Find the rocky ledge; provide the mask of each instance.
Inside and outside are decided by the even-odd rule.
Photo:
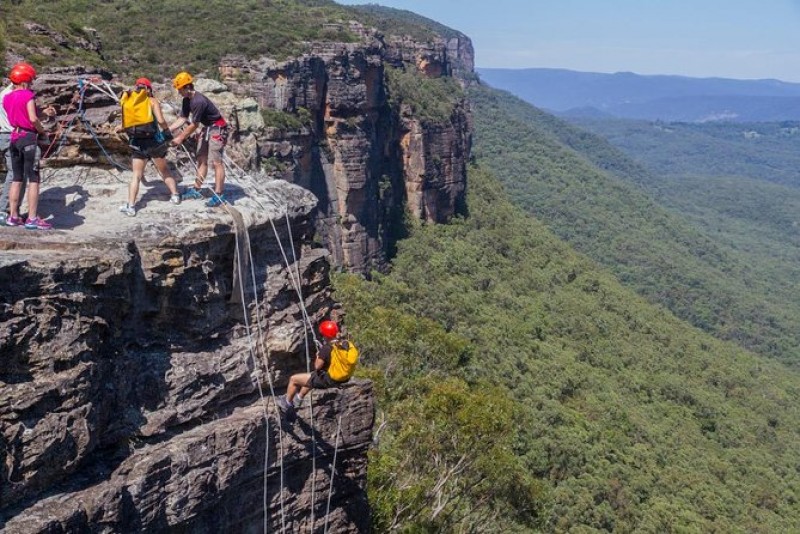
[[[328,251],[313,244],[315,196],[299,186],[261,176],[230,177],[231,207],[207,209],[199,200],[170,205],[166,187],[153,174],[143,187],[137,217],[127,217],[116,209],[124,202],[129,174],[95,168],[46,169],[40,212],[53,220],[55,231],[0,227],[0,529],[9,532],[107,532],[148,531],[235,532],[268,529],[350,532],[366,531],[369,521],[365,492],[366,455],[373,421],[371,385],[366,381],[317,394],[295,423],[281,425],[271,397],[274,388],[284,387],[289,373],[305,368],[308,325],[337,312],[330,293]]]

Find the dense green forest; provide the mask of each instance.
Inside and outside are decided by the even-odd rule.
[[[638,170],[631,173],[619,167],[614,170],[618,175],[637,183],[660,203],[687,219],[713,237],[716,242],[736,250],[756,269],[769,268],[771,272],[763,272],[765,279],[778,281],[783,287],[794,288],[789,294],[798,295],[796,285],[800,255],[800,237],[798,233],[800,206],[800,161],[797,148],[797,135],[800,129],[787,123],[761,123],[756,125],[720,124],[697,125],[679,124],[649,126],[629,121],[594,121],[597,130],[632,158],[641,163],[628,166]],[[695,150],[687,154],[682,149],[697,138],[696,132],[703,132],[702,151]],[[660,132],[667,129],[673,133],[664,138]],[[651,172],[642,172],[641,166],[647,167]],[[599,161],[604,155],[600,154],[595,159]]]
[[[800,347],[796,333],[800,328],[800,298],[787,298],[787,291],[798,291],[797,282],[790,277],[797,268],[781,269],[776,258],[758,262],[756,256],[727,243],[658,203],[652,189],[659,179],[597,135],[578,129],[503,92],[477,87],[470,91],[475,119],[475,155],[487,164],[506,186],[513,201],[545,223],[551,230],[580,250],[611,269],[620,280],[655,303],[663,304],[683,319],[720,337],[795,365],[800,364]]]
[[[796,122],[748,123],[715,122],[709,123],[672,123],[628,120],[568,119],[582,128],[601,136],[652,171],[657,176],[680,175],[751,178],[800,188],[800,124]]]
[[[380,411],[368,482],[376,530],[472,532],[587,531],[644,532],[787,532],[800,530],[800,452],[795,446],[800,438],[799,374],[701,332],[625,289],[608,271],[575,252],[538,221],[513,205],[481,156],[469,175],[469,217],[446,225],[417,226],[400,246],[391,274],[368,281],[344,274],[336,279],[337,294],[348,311],[348,324],[361,346],[367,375],[376,381]]]
[[[322,23],[346,20],[346,9],[328,0],[298,1],[228,0],[224,2],[203,0],[157,0],[150,2],[75,0],[50,1],[23,0],[10,5],[4,14],[9,42],[15,43],[15,50],[36,66],[85,64],[106,67],[117,73],[129,73],[133,65],[138,72],[157,73],[169,78],[177,70],[205,71],[213,76],[220,60],[225,54],[236,53],[247,56],[268,55],[281,59],[304,50],[302,42],[317,39],[355,40],[345,30],[327,29]],[[66,44],[49,54],[53,39],[43,34],[31,34],[24,24],[30,21],[38,22],[59,33]],[[90,29],[97,30],[103,57],[79,47],[79,41],[93,41]]]

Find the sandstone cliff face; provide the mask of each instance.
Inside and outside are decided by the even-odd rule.
[[[219,69],[224,80],[237,94],[254,96],[260,107],[295,113],[309,111],[310,119],[304,127],[291,132],[268,129],[259,137],[258,158],[283,178],[308,188],[320,199],[316,220],[317,227],[337,266],[361,273],[383,269],[391,256],[406,209],[418,219],[430,222],[445,222],[462,209],[466,185],[466,168],[471,146],[471,126],[468,106],[465,101],[456,106],[446,124],[428,124],[414,117],[407,105],[399,110],[389,107],[384,71],[389,66],[417,70],[427,77],[466,76],[473,71],[472,45],[465,36],[425,43],[399,38],[387,39],[352,22],[351,30],[361,35],[363,42],[350,44],[336,43],[317,44],[304,56],[281,63],[268,60],[250,61],[234,56],[226,58]]]
[[[466,100],[455,105],[447,122],[433,124],[416,117],[409,105],[389,106],[385,72],[386,67],[412,69],[429,78],[449,76],[468,84],[473,72],[473,54],[470,40],[463,36],[423,43],[407,38],[386,38],[353,22],[350,29],[363,39],[357,43],[317,43],[303,56],[280,63],[265,58],[254,62],[232,55],[223,60],[219,71],[225,85],[204,79],[197,88],[211,97],[235,127],[236,141],[229,146],[229,154],[246,169],[258,166],[272,175],[312,190],[319,201],[314,217],[317,234],[331,253],[334,265],[360,274],[385,268],[402,233],[405,214],[430,223],[445,222],[463,209],[466,186],[466,170],[471,148],[471,118]],[[125,158],[125,141],[112,130],[119,117],[114,100],[94,89],[86,90],[86,119],[113,158]],[[66,121],[77,108],[69,102],[77,91],[75,81],[109,73],[87,73],[79,69],[63,69],[46,75],[37,83],[43,90],[43,103],[56,105]],[[88,129],[79,123],[50,165],[92,164],[107,161]],[[266,109],[306,117],[302,126],[279,128],[265,124],[259,110]],[[174,92],[168,86],[159,92],[169,111],[178,104]],[[125,87],[109,84],[117,94]]]
[[[266,507],[268,526],[296,531],[303,527],[321,529],[324,521],[337,531],[365,531],[369,518],[363,484],[373,416],[371,384],[361,383],[315,395],[313,415],[307,408],[295,424],[280,426],[269,386],[284,387],[289,372],[304,368],[305,312],[314,324],[332,311],[326,250],[309,246],[315,198],[305,189],[261,176],[233,186],[235,207],[213,210],[188,202],[173,207],[161,182],[147,188],[136,219],[122,216],[115,208],[124,198],[126,173],[76,168],[51,172],[43,192],[40,212],[53,217],[60,230],[43,233],[0,227],[0,452],[0,529],[9,532],[238,531],[261,530]],[[330,514],[325,513],[336,441],[338,446]]]

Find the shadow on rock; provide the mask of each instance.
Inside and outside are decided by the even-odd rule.
[[[77,185],[66,187],[53,187],[42,190],[39,202],[39,209],[40,215],[44,218],[52,215],[58,228],[74,228],[85,223],[85,217],[78,215],[86,206],[89,195],[85,188]]]

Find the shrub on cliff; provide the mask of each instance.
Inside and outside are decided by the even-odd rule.
[[[44,2],[36,0],[23,0],[11,4],[4,3],[3,13],[8,29],[8,48],[41,66],[52,65],[83,64],[106,67],[117,73],[138,73],[159,74],[170,78],[178,69],[214,74],[221,58],[227,54],[236,53],[252,58],[264,56],[280,59],[303,52],[308,41],[323,40],[355,41],[356,37],[348,31],[346,25],[332,35],[325,23],[345,21],[353,17],[348,9],[333,2],[288,0],[279,2],[266,2],[254,0],[155,0],[145,3],[114,0],[95,2],[88,0],[61,0],[57,2]],[[102,49],[102,56],[83,49],[79,43],[87,39],[82,33],[84,27],[96,28]],[[32,22],[40,24],[51,36],[25,27]]]
[[[406,69],[386,67],[387,88],[390,105],[399,108],[402,104],[409,106],[414,117],[430,124],[445,124],[449,122],[452,116],[454,108],[464,97],[464,93],[457,81],[449,77],[428,78],[415,69]]]

